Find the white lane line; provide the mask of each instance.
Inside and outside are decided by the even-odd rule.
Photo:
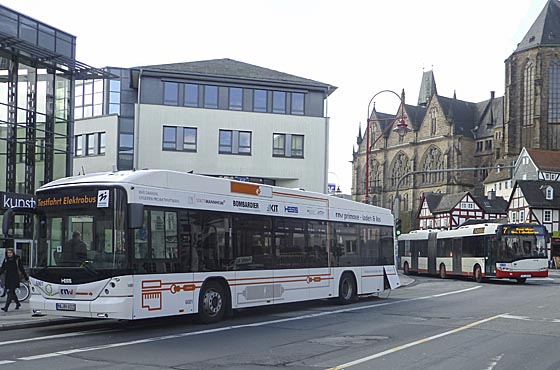
[[[378,304],[335,310],[310,314],[294,317],[247,324],[237,325],[205,330],[156,337],[126,342],[102,345],[49,353],[18,358],[18,360],[26,361],[39,359],[56,357],[78,353],[88,352],[126,346],[153,342],[171,339],[176,339],[186,337],[213,333],[251,327],[257,327],[311,318],[361,310],[374,308],[407,302],[440,297],[468,292],[483,287],[481,286],[476,286],[470,288],[422,297],[412,298]]]
[[[492,361],[486,369],[483,370],[493,370],[498,363],[504,355],[505,354],[500,354],[502,355],[497,356],[492,359]]]
[[[24,343],[43,340],[48,340],[55,339],[72,337],[85,335],[92,334],[104,333],[116,330],[94,330],[90,331],[79,332],[60,334],[47,336],[30,338],[15,340],[0,342],[0,346],[15,344],[20,343]]]
[[[0,365],[4,365],[8,364],[15,363],[15,361],[5,360],[4,361],[0,361]]]
[[[518,320],[525,321],[547,322],[550,323],[560,323],[560,319],[539,318],[533,318],[525,316],[507,315],[503,315],[503,318]]]
[[[442,333],[432,336],[421,339],[410,343],[395,347],[385,351],[375,354],[340,365],[327,369],[328,370],[339,370],[348,368],[390,354],[421,344],[437,339],[453,334],[457,333],[462,331],[476,326],[490,321],[501,317],[503,315],[497,315],[481,320],[477,321],[455,329]]]

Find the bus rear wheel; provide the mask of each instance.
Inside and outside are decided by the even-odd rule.
[[[405,275],[408,275],[410,272],[408,262],[405,262],[403,266],[403,271]]]
[[[446,274],[446,268],[444,264],[441,264],[440,267],[439,271],[440,277],[441,279],[445,279],[447,275]]]
[[[215,281],[209,281],[203,285],[200,293],[199,302],[199,318],[201,322],[207,324],[221,321],[225,313],[227,305],[227,300],[223,286]]]
[[[473,272],[473,277],[476,283],[481,283],[483,279],[482,276],[481,267],[478,265],[476,265]]]
[[[357,296],[357,289],[355,281],[351,273],[345,272],[341,277],[339,284],[339,297],[338,299],[340,304],[348,304],[356,300]]]

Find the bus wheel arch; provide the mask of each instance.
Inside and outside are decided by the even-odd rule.
[[[445,279],[447,276],[445,263],[441,263],[439,269],[439,274],[441,279]]]
[[[473,280],[474,278],[475,282],[480,283],[483,281],[482,272],[481,266],[478,264],[476,264],[473,269]]]
[[[410,274],[410,270],[409,265],[407,260],[405,263],[404,261],[403,270],[404,274],[406,275]]]
[[[221,278],[210,278],[205,281],[201,287],[199,295],[198,312],[199,320],[205,324],[218,322],[222,320],[226,312],[230,310],[231,304],[231,295],[229,286],[225,280]]]
[[[357,300],[357,285],[355,277],[353,272],[349,271],[346,271],[342,273],[339,283],[339,291],[338,300],[340,304],[348,304],[353,302]]]

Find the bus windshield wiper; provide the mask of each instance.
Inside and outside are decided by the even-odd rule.
[[[99,275],[98,271],[93,267],[93,261],[90,261],[86,260],[80,264],[80,267],[83,267],[85,270],[94,275],[97,276]]]

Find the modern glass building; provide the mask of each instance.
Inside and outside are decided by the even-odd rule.
[[[111,77],[108,73],[91,67],[75,60],[76,37],[0,5],[0,221],[7,209],[14,208],[35,208],[34,194],[36,189],[44,183],[69,175],[72,171],[74,95],[74,81]],[[20,253],[24,258],[28,255],[23,247],[32,237],[32,217],[17,216],[14,237],[22,241]]]

